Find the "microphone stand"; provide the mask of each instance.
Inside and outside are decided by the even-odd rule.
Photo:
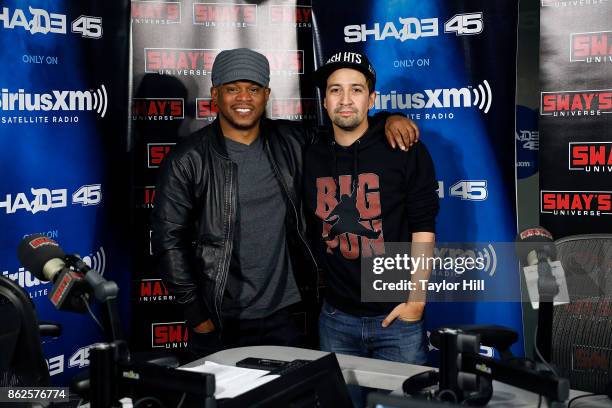
[[[116,405],[119,395],[125,393],[129,394],[134,387],[144,387],[159,391],[160,390],[183,392],[183,402],[187,395],[198,396],[203,408],[216,408],[217,404],[214,396],[215,388],[215,375],[204,373],[199,373],[160,366],[150,363],[138,363],[131,360],[120,322],[117,297],[119,289],[115,282],[106,280],[98,273],[90,268],[78,257],[70,255],[66,257],[66,264],[85,276],[85,280],[93,290],[95,299],[106,306],[111,342],[94,344],[90,350],[90,400],[91,408],[108,408]]]
[[[79,258],[73,255],[69,255],[64,258],[67,265],[73,268],[84,276],[86,283],[92,288],[95,299],[106,307],[107,315],[107,328],[110,332],[110,341],[117,341],[124,340],[123,331],[120,322],[118,308],[118,298],[119,289],[117,284],[113,281],[109,281],[105,279],[96,271],[90,268]]]
[[[471,374],[488,378],[508,384],[546,397],[549,401],[551,407],[558,408],[564,407],[569,395],[569,380],[547,373],[541,373],[531,368],[482,356],[478,352],[480,341],[480,335],[466,333],[459,330],[445,328],[440,330],[440,362],[438,398],[447,401],[453,401],[447,398],[452,395],[457,403],[469,401],[463,397],[467,387],[473,389],[476,381],[465,376]]]
[[[538,281],[539,305],[538,312],[538,327],[537,331],[536,344],[541,356],[546,362],[550,361],[552,344],[553,308],[553,299],[559,292],[559,287],[553,274],[549,259],[546,253],[542,251],[537,251],[537,255],[538,261],[537,265]]]

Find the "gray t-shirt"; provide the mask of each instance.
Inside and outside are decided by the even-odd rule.
[[[300,296],[290,262],[286,241],[285,217],[287,208],[286,198],[274,173],[270,162],[265,152],[262,140],[258,137],[254,142],[247,145],[225,138],[227,150],[230,158],[238,166],[238,217],[235,228],[234,247],[222,309],[224,318],[253,319],[266,317],[280,309],[300,301]]]

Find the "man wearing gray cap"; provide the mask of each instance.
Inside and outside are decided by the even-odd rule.
[[[220,52],[213,65],[211,97],[218,110],[218,119],[180,142],[164,161],[160,174],[152,219],[152,246],[158,261],[159,271],[183,308],[190,331],[190,348],[197,357],[225,348],[252,345],[298,345],[299,333],[292,324],[288,307],[300,301],[315,298],[317,265],[305,240],[301,200],[302,156],[307,137],[302,124],[281,120],[270,120],[263,117],[270,93],[269,82],[270,71],[268,61],[261,53],[243,48]],[[414,124],[406,118],[395,116],[387,123],[389,139],[406,145],[414,134]]]

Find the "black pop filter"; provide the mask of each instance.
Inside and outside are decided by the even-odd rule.
[[[43,272],[43,268],[48,261],[55,258],[63,259],[65,254],[57,242],[41,234],[32,234],[24,238],[19,245],[17,252],[17,256],[22,265],[32,274],[41,281],[50,281]]]

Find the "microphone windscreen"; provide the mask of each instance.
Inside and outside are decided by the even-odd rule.
[[[32,234],[24,238],[19,245],[17,252],[17,256],[22,265],[39,280],[46,281],[50,280],[43,274],[43,268],[48,261],[55,258],[64,258],[65,254],[57,242],[41,234]]]
[[[530,228],[524,230],[517,235],[515,242],[516,243],[515,247],[517,256],[522,263],[528,264],[527,259],[528,254],[533,251],[536,250],[545,252],[552,260],[556,260],[556,248],[554,244],[554,240],[552,234],[543,227],[537,226]]]

